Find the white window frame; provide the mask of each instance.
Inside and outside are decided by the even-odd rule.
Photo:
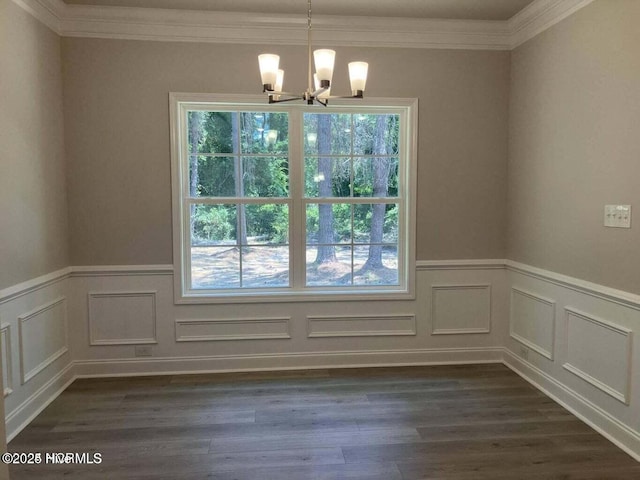
[[[253,95],[248,96],[194,93],[169,93],[170,114],[174,276],[174,299],[176,304],[251,303],[278,302],[323,301],[403,300],[415,298],[415,261],[417,143],[418,99],[375,98],[353,101],[333,101],[329,107],[290,104],[268,105],[265,97]],[[188,151],[186,112],[195,109],[239,111],[249,109],[270,110],[289,113],[289,146],[290,195],[289,202],[290,286],[271,289],[246,289],[212,290],[190,289],[190,263],[189,234],[190,215],[184,192],[188,192]],[[359,112],[399,114],[401,132],[405,132],[399,146],[399,157],[405,159],[399,163],[403,166],[398,172],[400,192],[399,224],[407,227],[399,229],[398,248],[398,273],[400,285],[304,287],[306,239],[305,203],[318,203],[303,197],[304,184],[301,122],[297,122],[304,112],[327,113],[354,113],[344,107],[358,108]],[[296,153],[302,154],[302,158],[294,158]],[[269,198],[265,198],[265,202],[272,203]]]

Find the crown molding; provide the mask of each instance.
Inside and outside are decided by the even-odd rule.
[[[13,0],[14,3],[32,15],[41,22],[55,32],[60,35],[61,33],[60,25],[62,14],[67,6],[62,0]]]
[[[594,0],[536,0],[522,10],[507,21],[511,37],[511,49],[515,48],[536,36],[549,28],[592,2]]]
[[[300,15],[241,14],[234,12],[202,12],[179,10],[147,9],[120,7],[67,6],[61,25],[61,35],[73,37],[91,37],[145,40],[207,42],[244,44],[307,45],[306,18]],[[314,16],[314,40],[328,46],[361,46],[384,47],[476,49],[505,50],[510,48],[510,36],[505,22],[436,20],[400,18],[321,16]]]
[[[61,36],[140,40],[283,45],[306,45],[306,16],[294,14],[281,15],[246,13],[157,9],[80,5],[68,5],[62,0],[12,0],[17,4]],[[327,46],[349,46],[489,50],[510,50],[525,42],[594,0],[536,0],[508,21],[447,20],[408,18],[389,18],[358,16],[314,16],[314,40]]]

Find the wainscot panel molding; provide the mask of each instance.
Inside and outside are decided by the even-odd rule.
[[[432,335],[468,334],[491,333],[491,284],[450,284],[448,285],[432,285],[431,304]]]
[[[520,273],[547,282],[581,293],[597,298],[635,309],[640,311],[640,296],[632,293],[608,287],[565,275],[524,264],[508,260],[507,259],[506,266],[509,271]]]
[[[201,11],[85,5],[67,5],[61,0],[12,0],[61,36],[165,41],[270,44],[304,45],[306,41],[306,19],[303,11],[298,14],[276,14]],[[594,0],[537,0],[510,19],[503,21],[465,20],[451,20],[318,15],[314,17],[315,41],[327,46],[349,46],[454,49],[511,50],[587,5]]]
[[[157,344],[156,333],[156,291],[118,291],[88,292],[89,344],[93,346],[108,345]]]
[[[555,315],[553,362],[542,356],[529,355],[528,350],[520,348],[521,339],[508,337],[504,359],[506,364],[640,461],[640,352],[632,346],[633,334],[640,329],[640,304],[637,296],[541,269],[508,261],[508,284],[512,294],[512,326],[516,325],[514,332],[529,336],[525,340],[535,340],[535,344],[547,350],[550,344],[552,311]],[[518,312],[530,325],[547,325],[542,331],[518,329]]]
[[[565,308],[567,332],[567,361],[563,364],[564,368],[590,384],[623,403],[629,404],[630,377],[632,368],[631,360],[632,338],[632,331],[628,329],[604,320],[602,320],[570,308]]]
[[[307,316],[307,338],[346,337],[396,336],[416,336],[416,319],[414,314],[406,315],[368,315],[364,316],[354,315],[332,316]]]
[[[70,275],[71,267],[68,267],[49,273],[4,289],[0,290],[0,305],[1,305],[44,288],[66,279]]]
[[[241,340],[291,339],[290,330],[290,317],[274,318],[256,318],[220,319],[175,319],[175,336],[176,342],[191,342],[214,341]]]
[[[129,276],[152,275],[173,275],[174,270],[173,265],[115,265],[93,266],[76,266],[70,268],[70,277],[93,277],[116,276]]]
[[[3,395],[5,398],[10,395],[13,391],[12,387],[13,383],[12,355],[11,348],[11,328],[10,324],[6,323],[0,326],[0,350],[2,355],[3,375]]]
[[[60,297],[18,317],[19,333],[20,362],[21,382],[24,385],[63,355],[68,352],[66,297]]]
[[[520,288],[512,287],[511,292],[510,319],[510,337],[550,360],[554,359],[554,350],[556,325],[555,301],[540,296]]]
[[[420,260],[416,261],[416,270],[421,271],[450,270],[468,270],[477,269],[481,270],[492,269],[504,269],[508,261],[504,259],[469,259],[467,260]]]
[[[5,406],[5,418],[7,435],[10,440],[62,392],[73,378],[73,371],[70,352],[68,313],[70,302],[68,287],[70,268],[64,268],[15,285],[0,291],[0,349],[2,357],[4,382],[2,386]]]

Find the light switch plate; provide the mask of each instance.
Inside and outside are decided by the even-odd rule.
[[[604,227],[623,228],[631,228],[631,205],[605,205],[604,216]]]

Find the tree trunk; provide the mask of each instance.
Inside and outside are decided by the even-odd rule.
[[[242,170],[241,167],[242,158],[239,156],[240,152],[239,138],[240,134],[239,130],[240,126],[240,121],[239,114],[235,112],[231,114],[232,126],[231,130],[232,140],[233,154],[236,155],[234,166],[234,176],[237,182],[237,188],[236,197],[244,197],[244,180],[241,175]],[[239,204],[237,210],[238,221],[237,226],[238,231],[237,234],[241,245],[247,245],[246,211],[244,205]]]
[[[380,268],[383,266],[382,261],[382,245],[373,245],[382,243],[383,239],[384,219],[386,208],[386,204],[378,204],[372,205],[372,214],[370,238],[370,244],[368,258],[363,268]],[[375,157],[373,160],[374,177],[373,182],[373,197],[385,197],[388,192],[388,181],[390,170],[390,162],[388,158]],[[386,134],[388,116],[384,115],[379,115],[376,120],[376,131],[374,141],[374,155],[386,155]]]
[[[202,137],[202,129],[204,118],[203,112],[199,111],[193,111],[190,116],[190,139],[192,148],[190,153],[198,153],[198,147]],[[190,197],[197,197],[198,178],[198,155],[193,155],[189,157],[190,171]],[[194,227],[195,205],[191,205],[190,210],[190,225],[191,239],[194,235]]]
[[[318,162],[318,175],[320,180],[318,185],[320,197],[330,197],[332,193],[332,172],[331,167],[332,161],[330,157],[322,157],[322,155],[328,155],[331,151],[331,115],[318,115],[318,131],[317,140],[319,157]],[[319,220],[318,243],[323,245],[319,245],[317,251],[316,264],[330,263],[337,261],[334,245],[326,245],[334,243],[334,222],[332,204],[319,203]]]

